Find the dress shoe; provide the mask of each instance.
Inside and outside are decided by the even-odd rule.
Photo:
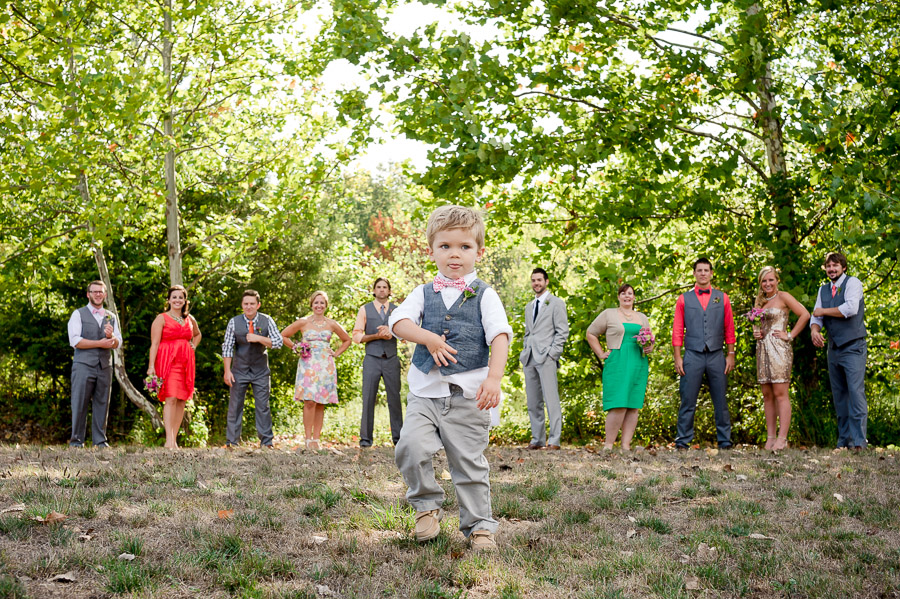
[[[416,541],[423,542],[436,538],[440,532],[440,523],[443,517],[443,509],[437,509],[428,511],[418,512],[415,515],[415,529]]]
[[[686,451],[690,448],[686,445],[676,445],[675,448],[678,451]]]
[[[476,530],[471,533],[469,540],[470,547],[477,552],[485,552],[496,551],[497,547],[492,533],[486,530]]]
[[[550,444],[552,445],[547,445],[546,448],[548,450],[559,450],[562,448],[558,445],[554,445]]]
[[[539,450],[543,448],[544,446],[533,442],[531,444],[530,442],[526,449],[531,450]]]

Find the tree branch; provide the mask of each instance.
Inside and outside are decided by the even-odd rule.
[[[529,95],[542,95],[565,101],[583,104],[599,112],[609,113],[611,110],[581,99],[573,98],[539,90],[531,90],[513,95],[514,98],[520,98]]]
[[[673,128],[686,134],[711,139],[722,145],[726,146],[739,155],[747,165],[751,167],[760,176],[762,180],[767,182],[768,178],[763,169],[744,152],[739,148],[731,143],[713,134],[693,130],[682,127],[678,125],[672,125]]]
[[[89,226],[85,224],[74,226],[58,234],[46,237],[39,242],[28,247],[13,254],[1,262],[0,265],[4,265],[15,259],[40,247],[52,240],[69,234],[77,230],[85,229]]]

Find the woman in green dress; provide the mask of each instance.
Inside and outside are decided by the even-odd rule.
[[[631,442],[637,423],[639,411],[643,406],[649,371],[648,353],[654,348],[651,340],[642,347],[636,338],[645,327],[644,338],[651,337],[649,320],[644,314],[634,310],[635,294],[632,285],[624,284],[618,290],[619,307],[603,310],[587,329],[586,338],[593,351],[601,361],[605,361],[602,378],[603,392],[603,409],[607,412],[605,448],[612,450],[620,429],[622,433],[621,448],[630,451]],[[607,347],[605,350],[598,338],[605,337]]]

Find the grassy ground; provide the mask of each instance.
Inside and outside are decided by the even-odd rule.
[[[515,448],[489,448],[494,511],[501,523],[496,555],[474,555],[467,550],[454,516],[445,520],[440,537],[423,547],[412,541],[412,515],[402,498],[405,487],[385,446],[364,451],[347,445],[301,454],[287,444],[272,452],[254,448],[169,451],[133,447],[79,451],[53,447],[0,447],[0,597],[237,597],[294,598],[412,597],[421,599],[551,597],[900,597],[900,471],[897,457],[887,451],[854,455],[844,452],[790,450],[777,455],[748,447],[727,452],[651,450],[629,454],[596,454],[586,449],[530,452]],[[64,521],[46,525],[33,518],[65,513]],[[449,480],[445,482],[449,515],[457,508]],[[439,475],[447,466],[440,453],[435,466]]]

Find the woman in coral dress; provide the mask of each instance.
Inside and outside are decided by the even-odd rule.
[[[791,343],[805,328],[810,318],[809,312],[789,293],[777,289],[780,281],[777,270],[770,265],[760,270],[758,278],[759,287],[754,307],[763,311],[760,324],[754,327],[754,336],[757,340],[757,376],[763,396],[767,433],[766,450],[781,450],[788,448],[788,435],[791,417],[791,408],[789,389],[792,371],[793,349]],[[789,329],[789,317],[792,312],[798,319],[794,326]]]
[[[163,417],[166,436],[165,448],[177,449],[177,435],[183,420],[186,402],[192,398],[194,392],[195,374],[195,350],[202,337],[196,320],[190,315],[186,289],[179,284],[169,288],[165,312],[156,317],[151,327],[151,343],[147,373],[149,377],[158,377],[163,380],[157,394],[160,401],[164,402]]]
[[[334,359],[346,350],[351,344],[351,339],[347,332],[335,321],[324,316],[328,306],[328,295],[323,291],[315,291],[310,299],[312,315],[297,320],[282,331],[283,343],[299,355],[295,384],[294,400],[304,404],[303,414],[306,448],[315,450],[319,449],[319,440],[324,420],[324,405],[337,403],[337,377]],[[332,351],[330,343],[332,335],[337,335],[342,343],[338,350]],[[301,331],[301,341],[295,342],[289,338]]]

